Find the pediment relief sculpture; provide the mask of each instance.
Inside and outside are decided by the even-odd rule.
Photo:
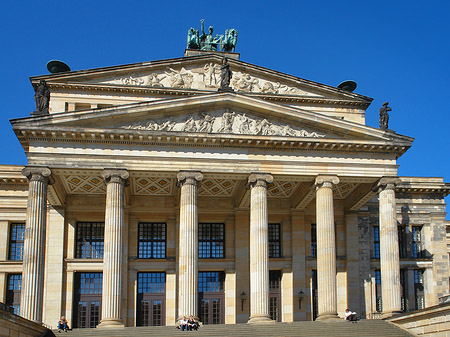
[[[120,128],[127,129],[178,132],[220,133],[227,134],[262,135],[267,136],[302,137],[321,138],[326,136],[320,133],[303,129],[290,125],[277,122],[273,122],[266,119],[248,115],[244,113],[225,111],[226,112],[205,113],[201,113],[184,116],[173,117],[150,120],[132,123],[133,124],[119,126]]]
[[[215,90],[219,88],[220,84],[220,74],[221,64],[213,62],[208,62],[201,66],[188,68],[182,67],[180,69],[169,67],[163,70],[159,69],[149,73],[133,73],[129,75],[104,81],[103,83],[136,86],[186,89],[209,90]],[[320,96],[280,82],[268,80],[260,77],[234,70],[230,85],[236,92],[242,92],[276,94],[306,96]]]

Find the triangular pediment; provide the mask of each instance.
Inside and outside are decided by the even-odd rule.
[[[215,54],[207,54],[207,55],[188,57],[120,66],[102,68],[52,75],[33,77],[32,81],[35,86],[41,79],[45,79],[49,84],[55,88],[59,85],[68,84],[101,87],[119,87],[132,90],[150,90],[154,92],[172,90],[196,92],[217,92],[220,84],[220,71],[222,56]],[[230,58],[229,63],[233,73],[230,85],[234,91],[253,95],[270,96],[274,95],[315,99],[331,99],[357,102],[361,104],[370,104],[371,99],[367,97],[326,85],[321,84]]]
[[[107,108],[70,112],[20,119],[11,121],[17,134],[21,135],[23,130],[46,130],[53,132],[58,131],[75,136],[80,134],[109,133],[118,132],[122,134],[157,135],[189,135],[219,137],[245,137],[253,139],[280,139],[293,140],[310,139],[355,142],[381,142],[386,145],[396,143],[408,146],[413,142],[411,138],[383,131],[352,122],[338,119],[301,109],[270,102],[231,91],[197,96],[152,101]]]

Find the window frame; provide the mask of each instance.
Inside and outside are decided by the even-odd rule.
[[[137,242],[137,259],[166,259],[167,255],[167,223],[161,222],[139,222],[138,227]],[[155,239],[154,236],[155,231],[158,231],[159,229],[156,230],[156,226],[160,226],[163,233],[163,239]],[[146,255],[144,256],[143,252],[144,252],[141,248],[141,243],[150,243],[150,250],[147,249],[146,252],[150,252],[150,256]],[[148,226],[151,230],[146,232],[151,234],[147,238],[141,237],[141,229],[143,232],[143,226]],[[156,256],[154,248],[156,243],[158,243],[158,248],[161,243],[163,244],[163,249],[161,250],[158,249],[158,253],[162,252],[162,256]]]
[[[224,259],[226,255],[226,248],[225,227],[225,223],[211,223],[199,223],[198,232],[198,259]],[[213,225],[219,225],[221,230],[221,239],[213,239]],[[214,256],[215,254],[214,243],[222,243],[222,251],[220,256]],[[208,226],[209,238],[204,239],[203,227]],[[206,248],[202,247],[202,243],[209,243],[209,247]],[[207,251],[209,251],[207,256],[202,254]]]
[[[12,223],[10,224],[9,233],[9,238],[8,245],[9,243],[8,256],[8,260],[15,261],[22,261],[23,259],[23,254],[24,244],[25,234],[26,224],[24,223]],[[13,238],[13,230],[19,226],[23,226],[23,231],[21,236],[24,237],[20,240]],[[20,250],[20,258],[16,258],[18,250],[19,252]],[[21,247],[21,249],[14,248],[14,255],[12,247],[17,247]],[[15,237],[17,237],[17,233],[16,231]]]
[[[281,224],[279,223],[269,223],[268,226],[268,240],[269,258],[281,258],[282,256],[282,241]],[[271,231],[272,233],[274,232],[270,230],[275,228],[274,227],[279,227],[275,231],[278,238],[278,239],[271,238]],[[277,257],[274,253],[275,247],[278,248],[278,254]],[[274,244],[276,246],[271,246]]]
[[[75,234],[75,258],[80,259],[103,259],[104,253],[105,222],[100,222],[92,221],[94,222],[85,221],[77,222]],[[93,239],[94,224],[98,225],[99,224],[103,225],[102,239]],[[89,224],[89,236],[88,240],[84,237],[78,237],[81,230],[81,226]],[[83,243],[85,242],[89,244],[89,253],[87,256],[83,256]],[[100,244],[101,249],[96,249],[93,247],[93,243]]]

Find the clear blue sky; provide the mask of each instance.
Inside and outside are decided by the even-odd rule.
[[[9,124],[9,119],[28,116],[35,109],[33,96],[34,92],[28,78],[35,75],[47,74],[46,62],[51,59],[63,60],[74,70],[116,65],[182,56],[185,48],[187,31],[191,26],[199,29],[200,19],[205,18],[205,26],[213,25],[216,33],[222,33],[228,28],[236,28],[239,32],[237,50],[241,55],[241,60],[325,84],[335,86],[343,80],[352,79],[359,84],[355,92],[375,98],[365,117],[369,126],[378,127],[378,109],[387,99],[392,109],[389,127],[399,133],[415,138],[412,148],[399,159],[399,174],[406,176],[439,176],[450,182],[450,138],[449,134],[450,108],[448,101],[450,85],[450,1],[344,1],[161,1],[21,1],[3,0],[0,15],[1,38],[0,73],[2,77],[0,139],[3,145],[0,164],[26,164],[26,157]]]

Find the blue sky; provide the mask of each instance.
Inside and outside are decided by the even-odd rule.
[[[355,92],[375,98],[366,115],[367,125],[378,128],[378,109],[386,99],[392,108],[389,127],[399,133],[415,138],[412,148],[399,159],[399,176],[439,176],[450,182],[450,139],[449,135],[450,109],[448,102],[450,71],[450,20],[450,2],[446,1],[270,1],[166,1],[160,4],[155,1],[17,1],[3,0],[0,12],[1,43],[0,70],[3,79],[1,87],[1,103],[0,141],[4,145],[0,160],[1,164],[26,164],[26,157],[10,126],[9,119],[28,116],[35,109],[30,76],[47,74],[46,63],[51,59],[63,60],[74,70],[101,67],[183,56],[189,27],[200,28],[200,19],[205,18],[205,27],[213,24],[215,33],[222,33],[229,28],[236,28],[239,32],[237,50],[241,55],[241,60],[310,80],[334,86],[347,79],[353,79],[359,84]]]

